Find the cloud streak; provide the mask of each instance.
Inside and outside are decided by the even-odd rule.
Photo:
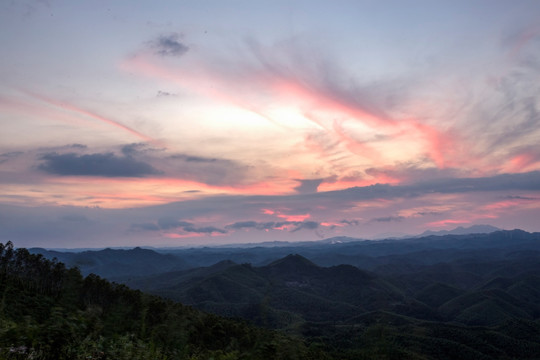
[[[29,91],[23,90],[22,92],[36,99],[60,109],[64,109],[87,118],[90,118],[122,130],[144,141],[151,142],[156,142],[156,140],[151,137],[136,130],[122,123],[100,115],[91,111],[87,110],[65,101],[61,101],[39,94]]]

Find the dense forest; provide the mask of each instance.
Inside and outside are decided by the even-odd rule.
[[[335,358],[358,359],[371,353],[372,358],[421,359],[539,359],[540,353],[540,257],[530,255],[499,262],[483,262],[478,259],[410,269],[407,273],[402,266],[399,273],[385,268],[386,276],[361,270],[351,265],[321,267],[299,255],[290,255],[261,267],[223,261],[210,267],[151,276],[130,281],[131,285],[214,313],[245,318],[261,326],[278,329],[301,337],[325,350]]]
[[[40,255],[31,254],[25,249],[14,249],[12,243],[0,244],[0,359],[153,359],[314,359],[325,358],[321,351],[307,347],[302,341],[285,336],[278,332],[256,328],[238,320],[232,320],[201,312],[189,307],[130,289],[125,286],[109,282],[95,275],[83,278],[77,268],[68,269],[61,263],[46,259]]]

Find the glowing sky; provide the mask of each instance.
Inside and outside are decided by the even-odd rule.
[[[70,247],[128,246],[172,246],[250,242],[314,240],[341,235],[368,238],[482,224],[540,232],[540,2],[531,0],[415,1],[203,1],[1,1],[0,7],[0,242],[12,241],[18,246]]]

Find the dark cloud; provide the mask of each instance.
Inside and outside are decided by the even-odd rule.
[[[198,233],[204,233],[208,234],[215,233],[220,233],[224,234],[228,232],[227,231],[213,226],[199,227],[189,226],[185,226],[187,227],[183,227],[183,230],[187,232]]]
[[[536,198],[532,197],[516,196],[510,195],[505,197],[506,199],[515,200],[524,200],[528,201],[535,200],[539,200]]]
[[[420,211],[422,212],[417,212],[416,215],[421,216],[435,216],[444,214],[442,212],[434,211],[426,211],[428,212]]]
[[[37,168],[44,171],[60,175],[73,175],[119,177],[140,177],[149,175],[165,173],[171,177],[214,185],[233,185],[242,184],[251,180],[249,176],[250,167],[236,161],[217,157],[207,157],[194,154],[173,154],[167,153],[166,148],[156,147],[143,142],[120,145],[109,150],[92,154],[86,154],[75,150],[72,145],[59,147],[52,149],[44,149],[39,159],[44,162]],[[165,169],[164,173],[156,169]],[[77,147],[81,150],[86,147]],[[0,163],[2,158],[0,154]]]
[[[224,234],[227,233],[227,230],[219,228],[212,226],[200,227],[196,227],[193,223],[187,222],[165,217],[158,220],[157,224],[153,222],[147,222],[132,224],[130,229],[138,231],[157,231],[175,229],[180,229],[186,232],[195,233],[206,233],[204,234],[220,233]]]
[[[159,90],[160,91],[158,91],[156,96],[159,97],[176,97],[177,95],[173,93],[168,92]]]
[[[232,224],[226,226],[226,228],[231,229],[235,229],[235,230],[239,229],[250,228],[259,228],[257,227],[261,224],[260,223],[253,221],[242,221],[240,222],[236,222]]]
[[[119,157],[111,153],[98,153],[94,154],[80,155],[73,153],[61,154],[54,152],[40,156],[43,163],[39,165],[39,169],[48,173],[65,176],[91,176],[114,177],[142,177],[148,175],[158,174],[161,173],[147,163],[135,160],[131,157]]]
[[[325,180],[323,179],[294,179],[299,182],[301,182],[299,186],[295,187],[295,189],[298,193],[303,194],[313,193],[317,192],[319,185]]]
[[[309,230],[313,230],[318,228],[319,224],[318,222],[310,221],[305,221],[297,224],[296,227],[290,232],[296,232],[303,229]]]
[[[141,143],[131,143],[133,144],[128,144],[123,146],[121,149],[122,154],[123,154],[126,156],[132,156],[140,151],[145,145]]]
[[[133,156],[137,155],[146,154],[152,152],[162,151],[163,149],[156,148],[152,147],[145,143],[133,143],[122,146],[121,151],[125,156]]]
[[[152,49],[153,53],[157,55],[169,57],[175,57],[184,55],[190,48],[184,44],[180,40],[181,36],[176,33],[165,35],[161,35],[149,43],[150,48]]]
[[[405,219],[405,217],[401,216],[390,216],[386,217],[381,217],[372,219],[372,221],[377,222],[397,222],[401,221]]]
[[[75,143],[68,146],[71,148],[86,149],[87,147],[87,145]]]
[[[182,160],[188,162],[213,163],[216,162],[229,162],[229,160],[213,158],[203,157],[190,155],[182,154],[177,154],[175,155],[170,156],[171,159],[175,159]]]
[[[289,232],[295,232],[304,229],[312,230],[317,228],[320,224],[318,222],[310,221],[291,221],[269,222],[243,221],[241,221],[225,226],[226,229],[231,229],[236,230],[253,228],[259,230],[266,230],[281,229],[286,226],[296,226]]]
[[[158,221],[159,228],[164,230],[169,229],[185,227],[193,227],[192,223],[171,218],[160,218]]]
[[[69,144],[56,146],[50,147],[44,147],[38,148],[38,150],[43,151],[61,151],[72,150],[74,151],[87,149],[88,147],[87,145],[76,143],[72,143],[74,144]]]
[[[340,223],[352,226],[357,226],[361,223],[358,220],[354,219],[350,220],[344,219],[340,221]]]

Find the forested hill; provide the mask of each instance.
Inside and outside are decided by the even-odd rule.
[[[164,258],[163,265],[152,267],[157,273],[140,276],[131,273],[123,280],[128,285],[172,299],[167,301],[91,275],[83,277],[80,273],[46,257],[56,253],[32,254],[24,249],[14,250],[11,244],[2,247],[0,257],[0,351],[5,358],[36,359],[330,359],[342,360],[363,359],[462,359],[479,360],[540,359],[540,234],[514,230],[483,234],[432,236],[417,239],[342,242],[269,248],[201,248],[163,254],[141,249],[87,252],[71,258],[91,269],[129,269],[137,263],[129,259],[146,259],[146,265]],[[282,331],[263,330],[240,322],[200,312],[184,305],[176,304],[175,300],[218,315],[243,317],[250,322]],[[218,260],[210,266],[192,267],[203,260],[207,262]],[[259,264],[250,264],[248,259],[259,259]]]
[[[255,328],[244,323],[204,313],[185,306],[132,290],[123,285],[111,283],[94,275],[83,278],[77,268],[68,269],[61,263],[45,259],[40,255],[31,254],[25,249],[14,249],[12,243],[0,244],[0,359],[108,359],[121,360],[146,359],[150,360],[171,359],[326,359],[322,352],[307,348],[302,341],[289,338],[277,332]]]

